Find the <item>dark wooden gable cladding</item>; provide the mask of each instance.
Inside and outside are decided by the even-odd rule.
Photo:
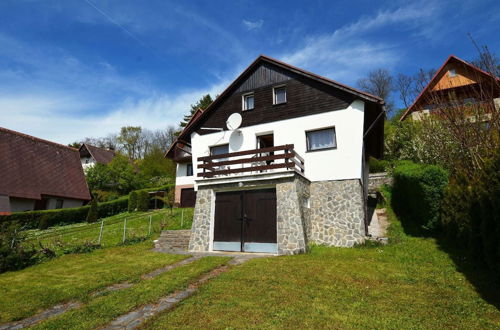
[[[310,115],[347,108],[355,99],[354,95],[334,87],[284,69],[269,63],[263,63],[255,68],[219,105],[205,118],[198,122],[195,129],[200,134],[214,133],[210,130],[201,130],[200,127],[225,128],[226,119],[233,113],[237,112],[241,114],[243,118],[241,127],[245,127],[260,124]],[[283,104],[273,105],[273,87],[278,85],[286,85],[287,102]],[[254,109],[242,112],[242,95],[249,92],[254,92]]]

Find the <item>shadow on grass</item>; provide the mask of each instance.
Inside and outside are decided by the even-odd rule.
[[[454,263],[457,271],[465,275],[468,281],[474,286],[476,290],[484,300],[493,305],[500,310],[500,274],[493,271],[480,261],[470,257],[467,250],[458,246],[455,242],[451,241],[443,234],[430,231],[423,229],[422,226],[410,220],[412,217],[406,215],[391,204],[391,207],[398,218],[405,234],[409,236],[423,238],[435,238],[438,244],[439,249],[448,254]]]

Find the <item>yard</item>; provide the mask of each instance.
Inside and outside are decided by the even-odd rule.
[[[196,294],[180,303],[174,310],[166,311],[149,321],[144,327],[151,329],[176,328],[434,328],[499,328],[500,322],[498,282],[479,271],[472,284],[471,277],[457,270],[457,266],[435,239],[408,236],[389,208],[391,242],[388,246],[368,245],[350,249],[342,248],[312,247],[310,254],[254,259],[231,269],[200,287]],[[89,329],[104,326],[115,318],[139,306],[156,301],[174,291],[184,288],[205,273],[226,263],[228,258],[206,257],[163,273],[150,280],[144,280],[141,275],[181,260],[187,257],[150,252],[151,241],[127,246],[111,247],[84,254],[66,255],[21,271],[0,274],[0,323],[23,318],[64,301],[80,301],[82,306],[40,323],[37,328]],[[132,282],[132,287],[98,296],[90,294],[113,283]],[[58,231],[53,229],[37,236],[48,240],[48,233]],[[90,231],[88,238],[95,237],[96,231]],[[485,294],[484,287],[489,289],[490,295]],[[120,229],[121,219],[115,224]]]

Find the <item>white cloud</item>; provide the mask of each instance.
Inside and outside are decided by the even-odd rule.
[[[264,21],[261,19],[255,21],[245,20],[245,18],[242,22],[243,24],[247,29],[248,30],[257,30],[261,28],[262,28]]]
[[[100,113],[85,114],[85,108],[95,106],[84,99],[77,97],[50,95],[51,96],[29,94],[12,97],[0,95],[0,126],[56,142],[65,144],[88,137],[101,137],[114,132],[118,132],[120,127],[129,125],[138,126],[149,129],[163,129],[170,125],[176,125],[192,104],[196,102],[201,96],[208,93],[214,95],[221,92],[228,82],[224,82],[205,89],[187,91],[173,95],[165,94],[158,94],[143,98],[135,99],[127,99],[109,111]],[[81,115],[75,115],[75,111],[81,113]]]
[[[392,42],[388,42],[384,36],[376,33],[381,29],[391,26],[396,30],[403,30],[410,38],[410,33],[416,30],[423,31],[436,14],[437,9],[430,1],[426,6],[416,5],[378,12],[376,15],[363,17],[352,23],[341,27],[331,33],[308,37],[300,48],[282,55],[281,58],[285,61],[346,83],[353,84],[369,70],[379,67],[394,67],[402,56],[401,48]]]

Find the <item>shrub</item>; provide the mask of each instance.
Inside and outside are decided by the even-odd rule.
[[[133,191],[129,193],[128,208],[128,212],[132,212],[136,210],[137,208],[137,192],[135,191]]]
[[[500,273],[500,153],[498,150],[494,158],[486,162],[483,170],[474,178],[469,178],[465,175],[461,175],[451,180],[444,197],[441,216],[442,225],[449,239],[465,249],[471,258],[482,261],[492,269]]]
[[[40,220],[38,224],[38,229],[43,230],[44,230],[50,227],[51,221],[52,218],[50,214],[43,214],[40,219]]]
[[[148,192],[143,190],[137,192],[137,210],[140,211],[148,211],[149,207],[149,201],[150,201]]]
[[[89,223],[93,223],[97,221],[98,219],[98,206],[96,198],[92,199],[89,210],[87,215],[86,220]]]
[[[0,274],[6,271],[22,269],[37,262],[37,257],[36,259],[37,251],[32,247],[27,246],[24,244],[24,235],[22,234],[20,225],[15,222],[9,222],[5,223],[0,223]]]
[[[386,172],[389,167],[389,162],[386,160],[379,160],[375,158],[371,157],[370,156],[369,163],[369,172],[371,173],[375,173]]]
[[[439,224],[439,215],[441,203],[448,180],[448,172],[438,166],[417,164],[407,161],[399,163],[394,170],[393,176],[394,180],[392,195],[392,206],[407,228],[419,231],[422,229],[429,231],[437,229]]]
[[[81,207],[75,208],[22,212],[17,212],[10,215],[0,216],[0,223],[7,222],[17,222],[26,229],[39,228],[43,216],[45,218],[43,226],[46,228],[53,226],[64,224],[71,224],[85,221],[90,207],[89,205]],[[103,218],[127,211],[128,197],[125,196],[110,202],[105,202],[98,205],[98,218]]]

